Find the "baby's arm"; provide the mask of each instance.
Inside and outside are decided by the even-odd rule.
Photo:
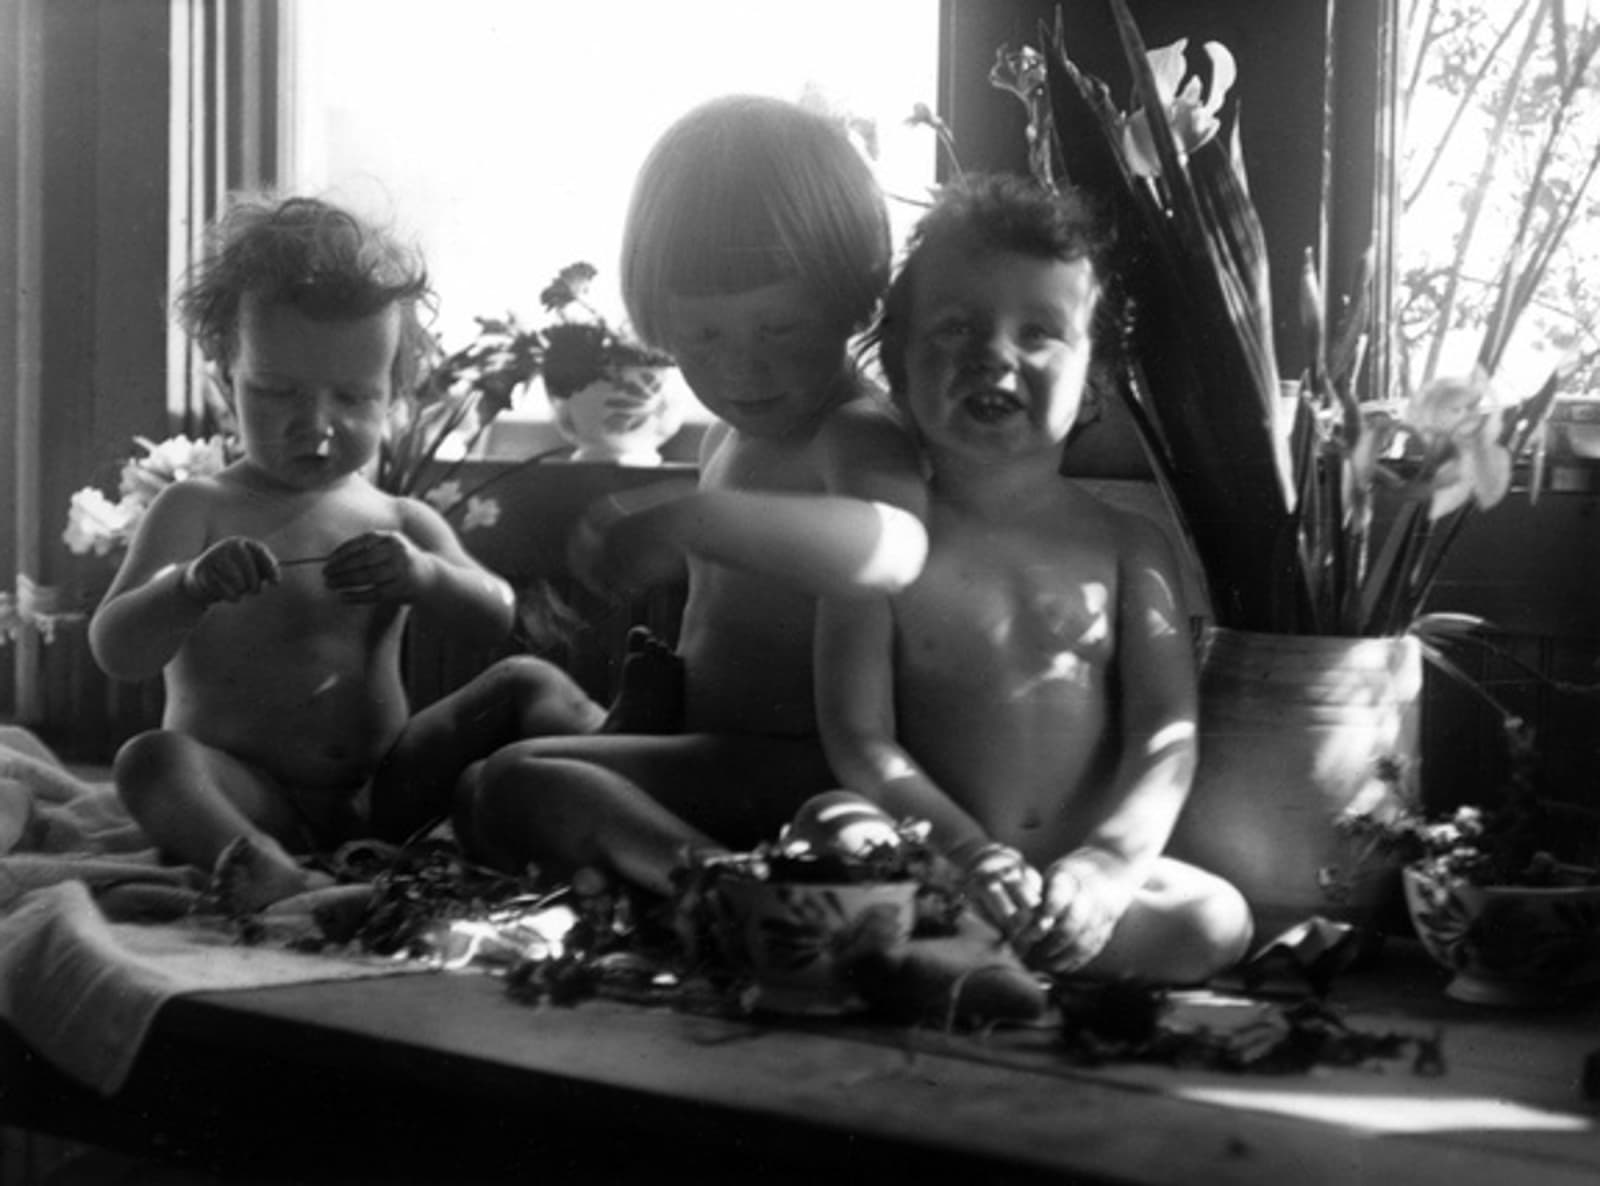
[[[91,650],[102,669],[117,679],[136,680],[156,675],[170,661],[211,604],[251,596],[279,579],[278,563],[269,549],[258,541],[235,536],[206,545],[206,524],[213,493],[208,483],[193,481],[169,486],[152,502],[134,535],[127,554],[89,627]]]
[[[469,556],[445,518],[419,499],[398,499],[402,530],[366,532],[340,543],[323,566],[324,583],[345,601],[357,604],[408,604],[450,626],[465,642],[492,645],[504,639],[511,628],[516,601],[508,583]]]
[[[1121,755],[1109,801],[1113,807],[1080,847],[1052,863],[1045,871],[1044,899],[1028,930],[1018,940],[1032,964],[1060,972],[1071,971],[1092,960],[1153,870],[1188,795],[1196,764],[1197,690],[1193,651],[1172,551],[1156,524],[1130,513],[1124,528],[1128,541],[1120,563],[1117,656],[1120,689]]]
[[[893,620],[889,598],[825,599],[819,604],[816,645],[816,706],[821,735],[831,767],[844,786],[874,801],[893,817],[928,821],[934,845],[965,873],[977,906],[1007,933],[1039,905],[1040,877],[1015,851],[992,842],[982,825],[941,788],[898,742],[893,690]]]

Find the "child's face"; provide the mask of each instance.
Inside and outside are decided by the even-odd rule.
[[[1091,353],[1091,323],[1099,290],[1088,260],[1066,262],[1002,251],[976,244],[951,244],[930,249],[918,265],[907,342],[906,391],[901,398],[929,447],[939,450],[1007,456],[1060,444],[1078,416]]]
[[[264,303],[248,294],[241,305],[239,339],[231,368],[230,389],[247,461],[284,485],[297,489],[320,488],[364,468],[379,451],[392,394],[392,368],[400,337],[400,311],[393,306],[365,318],[331,321],[313,320],[289,306]]]
[[[711,412],[740,431],[758,437],[779,437],[810,424],[839,397],[849,332],[829,322],[810,293],[797,281],[787,281],[737,293],[669,298],[666,309],[667,343],[693,393]]]

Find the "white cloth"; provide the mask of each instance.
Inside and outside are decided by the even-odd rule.
[[[97,905],[93,893],[130,881],[197,891],[205,876],[200,870],[163,864],[108,785],[79,779],[27,730],[0,725],[0,1020],[9,1023],[33,1050],[66,1074],[109,1095],[125,1081],[160,1004],[179,993],[343,979],[416,970],[414,966],[372,957],[335,957],[236,945],[232,934],[199,920],[157,925],[109,921]]]

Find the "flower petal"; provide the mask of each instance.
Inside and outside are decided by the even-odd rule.
[[[1209,41],[1204,44],[1204,49],[1211,61],[1212,77],[1205,108],[1210,113],[1214,115],[1218,112],[1238,77],[1236,60],[1226,46],[1217,41]]]
[[[1164,105],[1170,105],[1178,95],[1180,85],[1188,72],[1186,55],[1187,39],[1183,38],[1163,47],[1148,50],[1146,55],[1155,79],[1156,87]]]

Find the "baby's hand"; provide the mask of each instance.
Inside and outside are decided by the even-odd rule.
[[[228,537],[212,545],[185,566],[178,585],[184,594],[205,607],[222,601],[233,602],[260,592],[264,587],[278,583],[281,575],[279,564],[271,550],[257,540],[244,537]]]
[[[1107,945],[1118,922],[1132,901],[1133,889],[1106,870],[1101,855],[1080,849],[1053,863],[1045,873],[1042,900],[1030,921],[1014,942],[1028,965],[1053,974],[1066,974],[1079,970],[1096,958]]]
[[[333,551],[323,566],[324,584],[345,602],[359,604],[411,603],[419,597],[432,559],[400,532],[376,531],[361,534],[343,542]]]
[[[1008,938],[1013,938],[1025,929],[1041,901],[1042,880],[1038,872],[1014,849],[998,843],[986,843],[968,855],[952,855],[963,871],[963,888],[974,909]]]

